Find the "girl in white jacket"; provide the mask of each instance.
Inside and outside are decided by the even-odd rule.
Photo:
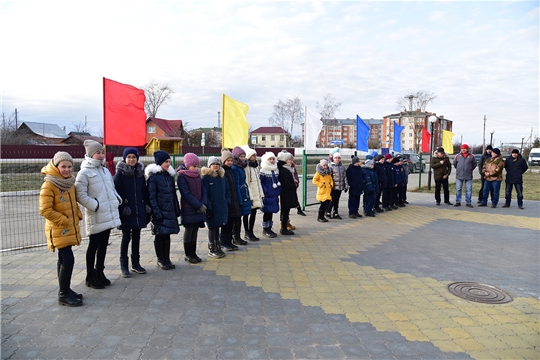
[[[108,242],[111,229],[121,225],[118,208],[122,201],[115,188],[112,176],[105,164],[105,151],[101,144],[92,140],[85,140],[84,145],[86,150],[85,159],[81,164],[81,169],[76,176],[76,184],[77,200],[85,209],[86,230],[89,237],[89,243],[86,255],[87,271],[86,286],[99,289],[112,284],[106,277],[103,272]]]
[[[263,191],[260,180],[258,166],[257,156],[256,151],[246,146],[242,147],[246,154],[247,165],[244,169],[246,176],[246,181],[252,202],[251,207],[251,214],[243,216],[243,224],[245,232],[245,240],[252,241],[259,241],[259,238],[254,235],[254,227],[256,218],[257,210],[261,208],[262,204]]]

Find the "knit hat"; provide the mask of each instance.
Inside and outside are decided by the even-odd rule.
[[[384,155],[380,154],[376,156],[375,159],[377,162],[381,160],[382,159],[384,159]]]
[[[491,151],[494,153],[498,155],[499,157],[501,154],[501,153],[500,149],[496,148],[495,148]]]
[[[277,158],[278,161],[282,161],[285,162],[289,159],[292,159],[293,157],[293,155],[285,150],[282,150],[282,151],[278,153]]]
[[[168,153],[164,151],[160,150],[159,150],[155,152],[154,153],[155,163],[158,165],[162,165],[166,160],[170,159],[170,157]]]
[[[185,167],[189,169],[189,167],[194,166],[198,166],[200,165],[200,161],[198,157],[198,156],[193,153],[186,153],[184,156],[184,163]]]
[[[372,151],[371,154],[370,153],[372,159],[376,157],[378,154],[378,152],[376,151]]]
[[[255,150],[250,148],[246,145],[245,145],[241,148],[245,151],[246,157],[246,159],[250,159],[253,155],[257,155],[257,154]]]
[[[321,166],[326,165],[328,165],[328,161],[325,159],[321,159],[319,163],[320,163]]]
[[[221,154],[221,162],[224,163],[229,158],[234,159],[234,157],[232,153],[227,149],[222,149]]]
[[[209,157],[208,160],[207,167],[209,167],[213,164],[216,164],[221,165],[221,162],[219,158],[214,156],[213,157]]]
[[[334,154],[339,153],[340,149],[339,147],[335,147],[331,150],[331,154]]]
[[[72,156],[68,153],[66,152],[60,151],[56,153],[53,158],[53,163],[56,167],[61,161],[70,161],[73,165],[73,160]]]
[[[338,157],[341,158],[341,154],[338,152],[334,154],[333,157],[334,158]]]
[[[96,141],[88,139],[84,141],[84,145],[86,153],[87,156],[92,157],[96,152],[100,151],[104,151],[104,149],[102,145]]]
[[[487,144],[486,151],[489,150],[493,150],[493,149],[492,145],[488,145]]]
[[[360,161],[359,157],[355,156],[351,159],[353,160],[351,162],[353,165],[359,162]],[[367,157],[366,158],[367,160]]]
[[[439,147],[435,150],[440,153],[444,153],[444,148],[440,147]]]
[[[403,159],[400,157],[395,157],[392,159],[392,163],[394,163],[394,164],[399,162]]]
[[[366,155],[366,158],[364,159],[368,160],[373,159],[373,156],[371,155]]]
[[[468,151],[469,147],[467,144],[466,144],[462,144],[461,149],[467,149]]]
[[[235,158],[239,158],[242,155],[246,155],[246,153],[241,147],[237,146],[233,148],[232,153]]]
[[[393,157],[392,155],[388,153],[389,154],[385,154],[384,157],[385,160],[390,159],[394,158]]]
[[[123,154],[123,159],[125,162],[127,155],[132,154],[136,156],[138,162],[139,158],[138,150],[136,148],[128,147],[124,149]]]
[[[374,164],[373,160],[368,160],[365,162],[365,166],[366,166],[370,167],[374,165]]]
[[[519,155],[520,153],[519,149],[514,149],[513,148],[512,153],[515,153]]]

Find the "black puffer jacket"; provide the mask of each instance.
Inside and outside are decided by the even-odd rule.
[[[113,178],[116,190],[123,200],[119,208],[120,217],[122,224],[122,229],[141,229],[147,226],[149,215],[146,211],[146,205],[149,204],[148,191],[144,175],[144,164],[139,162],[133,167],[129,166],[123,159],[117,163],[115,176]]]
[[[170,166],[167,172],[162,170],[160,165],[152,164],[147,167],[145,171],[148,187],[150,204],[152,209],[152,234],[157,235],[176,234],[180,231],[178,222],[178,218],[181,214],[178,198],[175,187],[174,177],[175,173],[174,169]]]
[[[515,184],[519,184],[523,183],[523,179],[522,174],[528,170],[528,166],[526,161],[520,155],[515,159],[511,156],[507,157],[505,161],[506,178],[505,181],[506,183]]]
[[[297,194],[296,192],[297,188],[291,170],[285,167],[286,162],[279,160],[278,163],[279,180],[281,184],[282,190],[280,197],[280,205],[282,210],[285,208],[296,208],[299,204]]]

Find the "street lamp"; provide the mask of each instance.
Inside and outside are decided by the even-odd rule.
[[[492,128],[490,131],[491,136],[490,137],[490,145],[493,146],[493,142],[492,144],[493,139],[493,135],[495,132],[494,128],[493,130]]]
[[[433,153],[434,132],[434,125],[437,120],[436,116],[433,115],[429,117],[429,119],[431,132],[430,143],[430,160],[428,178],[428,190],[431,190],[431,182],[432,170],[431,165]],[[422,169],[419,170],[422,171]]]
[[[521,145],[520,154],[523,154],[523,147],[525,136],[526,135],[522,135],[522,140]]]

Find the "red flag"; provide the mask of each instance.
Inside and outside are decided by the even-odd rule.
[[[430,153],[430,146],[431,134],[426,130],[424,126],[422,126],[422,152]]]
[[[144,110],[145,96],[144,91],[129,85],[123,84],[109,79],[103,78],[104,128],[104,145],[132,146],[141,146],[146,144],[146,115]]]

